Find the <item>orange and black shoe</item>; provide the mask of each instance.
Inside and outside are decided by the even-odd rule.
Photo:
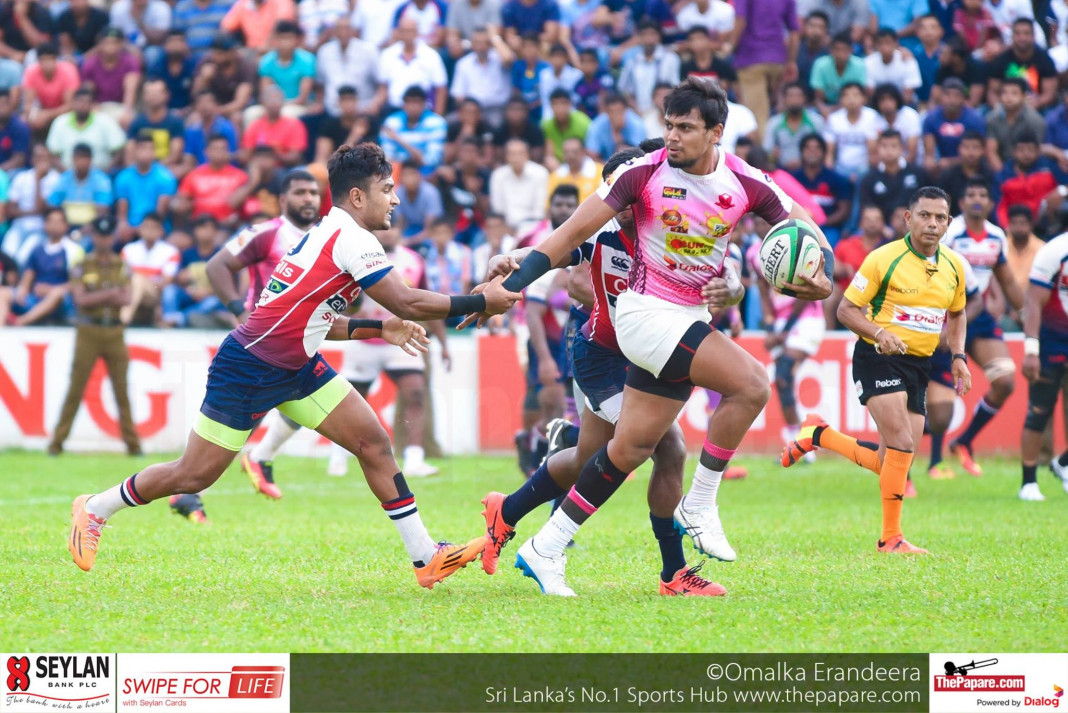
[[[415,567],[415,573],[420,586],[430,589],[445,578],[461,569],[474,560],[482,553],[485,546],[485,537],[478,537],[463,545],[456,545],[445,542],[438,543],[436,552],[429,562],[423,567]]]
[[[813,440],[816,430],[829,426],[818,414],[810,413],[806,417],[794,441],[787,445],[782,451],[780,460],[783,467],[789,467],[801,461],[805,454],[818,450],[818,446],[814,445]]]
[[[482,552],[481,560],[483,571],[492,576],[497,570],[500,553],[505,545],[515,536],[515,529],[504,521],[501,512],[506,495],[498,492],[491,492],[481,501],[485,508],[482,512],[486,522],[485,546]]]
[[[196,524],[203,524],[207,523],[207,518],[201,498],[198,494],[185,494],[181,495],[172,495],[168,501],[170,507],[173,513],[181,516]]]
[[[273,481],[273,462],[257,462],[250,458],[248,453],[244,453],[242,460],[242,468],[250,480],[256,491],[272,499],[282,499],[282,494],[278,486]]]
[[[983,472],[982,467],[974,461],[970,444],[966,444],[955,441],[949,444],[949,451],[953,454],[957,456],[965,472],[974,477],[981,477]]]
[[[730,466],[723,472],[723,480],[741,480],[747,478],[748,472],[746,468],[742,466]]]
[[[75,563],[84,571],[89,571],[94,564],[102,531],[106,524],[105,520],[89,513],[85,506],[91,495],[85,493],[74,500],[72,506],[72,523],[68,543],[69,550]]]
[[[930,553],[928,550],[913,545],[904,539],[903,535],[898,534],[886,541],[878,541],[878,552],[884,553],[925,555]]]
[[[678,570],[671,582],[665,582],[660,578],[659,594],[673,596],[725,596],[727,591],[722,585],[705,579],[698,574],[706,561],[703,560],[698,564],[692,567]]]

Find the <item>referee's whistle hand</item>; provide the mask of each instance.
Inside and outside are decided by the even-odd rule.
[[[971,390],[972,382],[970,372],[967,365],[963,360],[957,359],[953,359],[952,372],[953,380],[956,385],[956,391],[959,396],[963,396]]]

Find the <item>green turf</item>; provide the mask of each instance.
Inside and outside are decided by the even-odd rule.
[[[1016,499],[1018,464],[987,460],[985,477],[934,482],[919,476],[920,498],[906,502],[904,527],[911,540],[934,551],[928,558],[876,555],[880,501],[875,477],[830,454],[815,465],[784,471],[768,460],[738,460],[751,470],[747,481],[724,483],[720,496],[724,524],[740,559],[733,564],[709,563],[704,572],[729,588],[729,597],[710,600],[667,598],[656,595],[659,557],[649,526],[644,494],[647,478],[640,474],[584,527],[569,558],[568,577],[578,599],[548,598],[511,566],[518,544],[547,519],[548,507],[533,512],[503,555],[501,571],[492,579],[472,565],[429,592],[418,587],[394,530],[357,472],[344,479],[326,477],[324,461],[281,458],[276,467],[286,498],[273,503],[255,494],[234,466],[205,498],[211,526],[198,527],[170,514],[164,502],[119,514],[105,532],[95,570],[83,574],[70,560],[65,546],[71,496],[103,488],[152,460],[69,453],[58,459],[22,452],[0,452],[3,572],[0,596],[9,615],[0,618],[0,638],[11,651],[401,651],[654,652],[1031,651],[1063,650],[1068,614],[1065,604],[1068,497],[1045,468],[1039,477],[1048,501],[1024,504]],[[489,489],[510,489],[520,482],[512,459],[484,457],[446,460],[440,477],[412,482],[432,536],[460,540],[482,532],[479,499]]]

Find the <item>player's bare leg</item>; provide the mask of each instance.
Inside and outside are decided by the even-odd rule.
[[[927,420],[930,433],[931,447],[930,462],[928,470],[929,477],[936,480],[951,479],[955,477],[954,471],[948,466],[943,464],[943,449],[944,437],[950,426],[956,398],[955,390],[933,380],[928,384],[927,397]]]
[[[398,400],[406,404],[402,416],[405,422],[407,443],[404,448],[404,471],[411,477],[427,477],[437,473],[438,469],[425,462],[424,443],[427,401],[426,397],[427,383],[425,374],[417,372],[400,375],[395,382],[398,393]]]
[[[154,500],[174,495],[198,493],[214,484],[233,460],[237,452],[211,442],[194,432],[190,434],[186,449],[181,457],[174,461],[149,466],[108,490],[96,495],[81,495],[74,501],[72,509],[72,527],[68,545],[73,558],[81,569],[88,571],[94,564],[104,523],[122,508],[145,505]]]
[[[912,554],[927,554],[926,550],[913,546],[904,539],[901,529],[901,514],[908,474],[914,455],[915,444],[922,435],[924,416],[908,412],[908,394],[902,391],[876,395],[869,398],[866,405],[876,424],[880,437],[879,457],[881,462],[880,477],[880,490],[882,495],[883,527],[878,546],[879,551]]]
[[[358,458],[366,481],[397,528],[415,568],[420,585],[429,588],[475,559],[482,551],[485,538],[479,537],[463,545],[437,543],[430,537],[418,514],[414,498],[394,457],[388,435],[373,410],[355,390],[351,390],[338,405],[316,428],[317,432],[346,449]]]
[[[964,469],[970,474],[977,477],[982,474],[982,467],[974,461],[972,443],[981,431],[994,417],[1013,391],[1016,371],[1016,366],[1009,353],[1006,343],[999,339],[975,339],[971,345],[970,351],[976,363],[981,365],[990,384],[990,389],[978,403],[968,426],[950,445],[950,450],[958,456]]]

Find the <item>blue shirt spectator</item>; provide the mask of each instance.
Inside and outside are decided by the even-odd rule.
[[[1046,127],[1045,143],[1050,144],[1064,151],[1068,152],[1068,94],[1065,94],[1065,101],[1051,111],[1046,118]]]
[[[403,225],[403,235],[406,244],[411,245],[419,242],[426,238],[425,232],[429,224],[443,216],[444,212],[441,194],[438,188],[422,178],[417,165],[409,161],[403,166],[399,184],[396,189],[397,195],[401,202],[395,211],[400,215]]]
[[[502,23],[505,29],[513,30],[520,36],[528,34],[541,35],[548,23],[559,23],[561,16],[559,5],[553,0],[533,0],[527,3],[520,0],[508,0],[501,9]]]
[[[445,119],[426,107],[426,93],[421,87],[413,86],[404,92],[402,109],[391,114],[384,120],[379,142],[389,160],[402,162],[410,159],[418,161],[423,175],[431,175],[442,162],[448,126]]]
[[[959,114],[953,118],[947,118],[945,109],[941,106],[936,107],[928,113],[923,123],[923,133],[926,140],[929,136],[933,138],[938,158],[957,158],[959,145],[964,132],[975,131],[985,136],[986,128],[983,116],[976,110],[962,104]]]
[[[100,212],[111,209],[114,199],[111,180],[103,171],[91,166],[81,179],[76,168],[69,169],[61,174],[48,200],[49,205],[62,207],[70,224],[76,226],[87,224],[97,217]]]
[[[533,108],[539,106],[541,96],[540,91],[540,77],[542,72],[546,70],[551,71],[552,67],[549,63],[543,60],[537,60],[533,62],[528,62],[524,60],[518,60],[512,64],[511,73],[511,81],[513,89]]]
[[[294,52],[292,58],[287,62],[281,60],[277,51],[268,52],[260,59],[259,68],[259,76],[271,79],[280,87],[287,102],[294,100],[299,96],[301,83],[304,78],[315,79],[316,74],[315,55],[303,49],[298,48]]]
[[[115,179],[115,199],[120,202],[125,201],[125,217],[128,224],[133,227],[139,226],[145,215],[159,210],[159,198],[166,196],[174,196],[177,190],[177,180],[168,168],[154,161],[145,172],[137,165],[131,165],[119,172]],[[120,218],[122,218],[122,209],[120,208]]]
[[[199,121],[195,120],[190,122],[185,129],[185,152],[191,155],[195,158],[198,165],[206,163],[205,150],[209,136],[217,133],[225,137],[228,141],[231,152],[235,152],[238,147],[237,134],[233,124],[223,116],[215,116],[206,127]]]
[[[69,271],[73,261],[83,254],[76,244],[68,238],[64,237],[57,242],[43,240],[34,248],[24,269],[32,269],[35,274],[35,283],[47,285],[61,285],[69,282]]]
[[[231,0],[178,0],[174,7],[172,15],[172,29],[180,31],[184,34],[192,51],[198,55],[208,50],[224,19],[232,4]]]
[[[4,113],[0,110],[0,154],[0,168],[7,170],[23,167],[27,165],[29,156],[31,133],[27,124],[16,115],[10,115],[6,120],[2,119]],[[11,100],[0,99],[0,105]],[[21,161],[16,160],[21,156]]]
[[[197,62],[193,56],[186,56],[180,59],[176,58],[172,63],[168,55],[163,55],[150,67],[147,74],[148,78],[161,80],[166,84],[170,95],[167,107],[173,110],[185,110],[191,107],[193,98],[191,93],[194,79],[194,75]],[[167,42],[168,46],[175,41],[168,37]],[[184,47],[184,39],[179,41]]]
[[[885,27],[899,33],[916,19],[929,12],[929,0],[868,0],[870,10],[878,19],[878,27]]]
[[[636,146],[647,137],[645,125],[640,116],[626,107],[622,99],[616,95],[605,99],[605,111],[592,121],[587,131],[585,142],[587,150],[601,161],[605,160],[620,148],[614,137],[614,128],[620,131],[623,143],[630,146]]]

